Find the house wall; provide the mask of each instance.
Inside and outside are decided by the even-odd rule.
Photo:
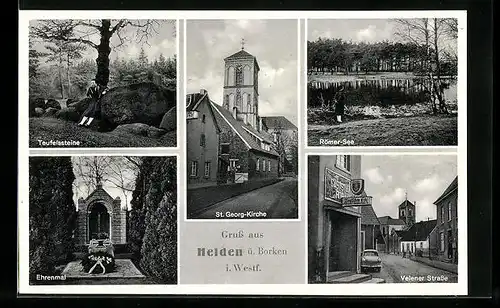
[[[435,228],[431,234],[431,243],[432,257],[442,261],[458,264],[458,254],[457,250],[458,244],[458,231],[457,208],[458,198],[457,189],[455,191],[442,200],[436,205],[437,213],[437,223]],[[444,243],[444,247],[441,247],[440,234],[443,233]],[[451,207],[452,214],[449,218],[448,211],[448,207]],[[445,210],[442,212],[442,207]]]
[[[257,151],[249,151],[248,156],[248,167],[249,179],[257,179],[274,178],[278,178],[278,160],[277,156],[267,155],[264,153]],[[265,170],[263,170],[263,163],[264,159],[266,161],[265,166]],[[269,171],[268,167],[269,161],[271,164],[271,171]],[[257,161],[259,163],[259,167],[257,171]]]
[[[361,225],[361,231],[363,231],[365,235],[365,248],[361,247],[362,251],[364,249],[376,249],[376,245],[375,240],[376,232],[374,228],[376,226],[372,225]]]
[[[415,251],[421,249],[425,251],[429,249],[429,240],[425,240],[427,241],[401,241],[400,244],[400,252],[407,251],[405,252],[411,251],[411,253],[415,253]],[[409,245],[410,249],[408,250],[407,248]]]
[[[210,111],[207,98],[198,106],[199,118],[187,120],[187,168],[188,186],[191,184],[195,184],[216,185],[217,177],[219,145],[219,136],[217,132],[215,121]],[[198,161],[198,170],[197,175],[191,175],[191,165],[193,161]],[[210,162],[210,172],[209,176],[204,176],[205,166],[205,162]],[[201,145],[200,140],[203,133],[205,136],[205,146]],[[205,124],[202,120],[205,115]]]

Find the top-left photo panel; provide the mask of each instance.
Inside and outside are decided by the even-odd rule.
[[[178,24],[176,20],[120,19],[43,19],[29,21],[29,148],[70,148],[177,147],[177,117],[176,113],[177,89]]]

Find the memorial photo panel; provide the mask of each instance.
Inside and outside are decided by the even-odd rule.
[[[134,147],[177,147],[176,93],[177,81],[177,20],[136,19],[41,19],[29,21],[29,115],[29,148],[59,147],[63,148]]]
[[[458,142],[458,121],[459,103],[457,99],[458,57],[458,41],[459,30],[457,18],[440,18],[436,16],[432,18],[370,19],[307,19],[307,96],[308,146],[456,146]]]
[[[298,218],[298,96],[297,92],[298,74],[298,20],[262,20],[186,20],[186,63],[187,93],[186,97],[187,161],[187,219],[273,219]]]
[[[441,155],[308,155],[308,283],[458,283],[458,248],[458,214],[459,210],[458,195],[457,156],[453,154]]]
[[[29,285],[77,285],[168,284],[177,284],[177,166],[176,157],[130,156],[31,156],[29,163]]]

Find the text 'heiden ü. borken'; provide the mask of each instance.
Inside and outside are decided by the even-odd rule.
[[[278,249],[274,247],[267,249],[263,247],[259,247],[255,250],[251,248],[245,250],[241,248],[229,248],[224,247],[220,248],[197,248],[197,256],[202,257],[241,257],[245,255],[271,255],[282,256],[288,253],[286,249]],[[261,270],[260,264],[245,264],[236,263],[232,264],[226,264],[226,271],[229,272],[235,271],[236,272],[242,271],[245,272],[260,272]]]

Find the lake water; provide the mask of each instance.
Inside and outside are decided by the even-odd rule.
[[[375,78],[371,79],[359,79],[347,81],[312,81],[308,83],[308,107],[320,107],[323,100],[325,104],[333,100],[335,94],[342,85],[345,85],[346,105],[379,105],[383,106],[408,104],[425,103],[429,101],[429,96],[424,89],[430,83],[424,79],[420,78],[390,79],[388,78]],[[444,79],[445,88],[444,93],[445,100],[450,103],[456,102],[457,96],[457,90],[456,79]]]

